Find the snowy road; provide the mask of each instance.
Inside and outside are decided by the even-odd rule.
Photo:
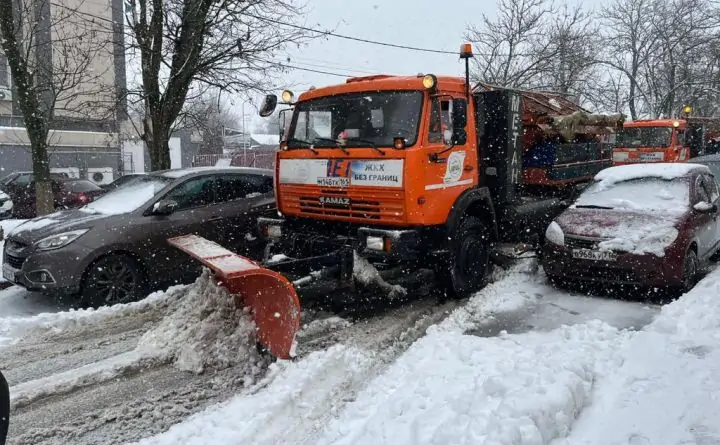
[[[0,292],[0,301],[16,313],[0,317],[0,343],[14,341],[2,350],[3,367],[11,386],[13,410],[10,444],[120,444],[147,438],[143,443],[239,443],[272,444],[291,432],[294,443],[314,443],[329,433],[323,430],[377,378],[391,372],[401,359],[422,345],[429,327],[431,338],[435,331],[457,330],[467,338],[488,339],[528,335],[556,335],[562,325],[579,325],[598,318],[616,329],[639,328],[649,323],[658,311],[658,307],[568,294],[547,286],[530,261],[509,272],[502,272],[494,283],[468,301],[439,304],[424,299],[370,318],[347,320],[327,314],[307,313],[299,339],[299,359],[295,362],[281,362],[270,365],[251,348],[244,328],[225,323],[239,317],[221,304],[227,297],[212,288],[205,277],[189,287],[177,287],[134,304],[97,310],[38,314],[45,303],[12,288]],[[216,413],[211,423],[201,420]]]

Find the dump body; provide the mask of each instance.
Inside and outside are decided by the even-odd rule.
[[[692,157],[720,152],[720,119],[714,118],[689,117],[681,119],[671,119],[641,120],[625,123],[622,130],[619,134],[613,153],[613,165],[621,165],[637,163],[672,162],[686,162]]]

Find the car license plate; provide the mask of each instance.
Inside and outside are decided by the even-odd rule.
[[[601,261],[615,261],[617,257],[616,253],[612,251],[604,251],[585,249],[573,249],[572,254],[573,258],[588,260]]]
[[[3,264],[2,270],[2,274],[4,279],[11,282],[15,282],[15,274],[16,270],[7,264]]]

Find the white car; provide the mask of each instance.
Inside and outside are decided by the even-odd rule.
[[[4,192],[0,191],[0,220],[7,219],[12,216],[13,203],[9,196]]]

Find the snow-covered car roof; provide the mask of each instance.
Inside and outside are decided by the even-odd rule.
[[[711,173],[710,169],[705,165],[701,164],[687,163],[655,163],[651,164],[635,164],[611,167],[605,169],[596,174],[594,179],[603,183],[610,184],[637,179],[652,177],[670,180],[686,176],[693,172],[698,171],[705,173]]]

